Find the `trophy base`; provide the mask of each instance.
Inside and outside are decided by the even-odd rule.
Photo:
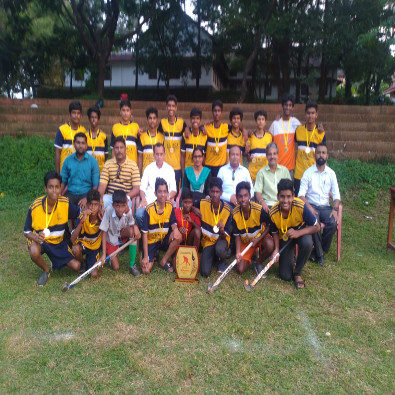
[[[199,280],[195,279],[183,279],[177,278],[173,281],[176,282],[182,283],[195,284],[199,284]]]

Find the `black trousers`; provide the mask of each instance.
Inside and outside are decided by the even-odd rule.
[[[291,239],[288,245],[281,254],[279,260],[279,274],[281,279],[287,281],[291,281],[294,275],[300,276],[303,268],[307,260],[310,256],[313,246],[313,241],[311,235],[305,235],[296,239]],[[297,244],[299,248],[298,255],[296,261],[296,266],[294,271],[293,267],[295,251],[295,244]],[[285,243],[283,240],[280,240],[280,250]]]
[[[312,235],[315,248],[315,252],[316,258],[322,257],[324,253],[328,253],[330,248],[334,233],[335,233],[337,228],[337,224],[334,218],[329,216],[333,210],[331,206],[319,206],[311,205],[317,212],[317,218],[319,222],[324,224],[325,226],[322,232],[320,231]]]
[[[200,267],[200,272],[202,276],[206,277],[210,276],[213,264],[216,262],[220,263],[226,261],[226,257],[228,246],[227,241],[223,239],[219,239],[214,245],[208,246],[204,248],[201,256]]]

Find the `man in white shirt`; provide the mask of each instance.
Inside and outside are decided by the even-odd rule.
[[[241,150],[239,146],[232,146],[229,152],[229,163],[223,166],[219,169],[218,176],[221,179],[223,183],[222,187],[223,191],[221,198],[229,204],[231,205],[232,210],[237,204],[236,192],[236,188],[237,184],[243,181],[249,182],[251,186],[253,185],[251,177],[248,169],[240,164]]]
[[[296,118],[291,116],[294,106],[294,97],[288,93],[285,93],[282,98],[282,105],[283,113],[280,119],[274,121],[270,126],[269,131],[273,138],[273,142],[275,142],[279,148],[278,157],[278,164],[285,166],[289,171],[292,179],[295,166],[295,131],[298,126],[301,125],[300,121]]]
[[[140,189],[140,205],[136,212],[136,221],[140,230],[143,222],[145,207],[149,204],[153,203],[156,199],[155,192],[155,183],[157,178],[162,178],[167,182],[169,193],[168,201],[169,199],[172,204],[176,196],[176,189],[177,191],[174,169],[164,161],[165,151],[163,144],[159,143],[154,145],[154,157],[155,161],[148,165],[145,169],[141,180]]]
[[[276,143],[272,142],[266,146],[266,156],[268,161],[268,165],[260,169],[257,174],[254,189],[255,195],[255,199],[263,208],[265,212],[269,213],[270,208],[278,201],[278,196],[277,185],[280,180],[284,178],[287,179],[291,179],[288,169],[284,166],[278,165],[278,147]]]
[[[320,144],[316,147],[315,154],[316,164],[307,169],[302,178],[299,193],[299,198],[306,202],[308,206],[319,221],[325,224],[323,231],[313,234],[313,240],[315,248],[315,257],[312,253],[311,259],[324,266],[324,253],[328,253],[332,239],[337,227],[337,218],[340,202],[340,193],[335,172],[326,165],[328,157],[328,150],[326,144]],[[329,199],[330,193],[332,194],[333,206],[329,205]]]

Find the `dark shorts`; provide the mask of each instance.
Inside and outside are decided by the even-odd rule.
[[[85,256],[87,264],[87,269],[90,269],[100,258],[101,248],[93,250],[86,247],[81,243],[77,243],[81,246],[82,250],[82,255]]]
[[[41,254],[46,254],[52,262],[52,269],[60,270],[70,262],[74,257],[71,252],[70,248],[65,240],[64,240],[58,244],[51,244],[44,241],[41,245]]]
[[[169,243],[169,237],[171,232],[169,231],[168,233],[161,242],[151,243],[153,244],[148,244],[148,252],[149,262],[153,262],[154,259],[156,254],[159,250],[165,251],[168,249]],[[143,259],[144,257],[144,250],[143,252]]]

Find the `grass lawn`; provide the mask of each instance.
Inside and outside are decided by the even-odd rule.
[[[395,253],[385,251],[389,201],[388,185],[395,182],[395,165],[390,163],[330,162],[338,174],[344,203],[342,258],[337,264],[335,239],[324,267],[308,262],[303,273],[307,288],[297,292],[292,284],[279,280],[277,264],[270,270],[268,278],[260,282],[250,294],[244,290],[243,281],[255,277],[250,269],[242,277],[232,272],[212,295],[206,293],[208,280],[200,278],[200,285],[183,285],[172,282],[175,276],[156,267],[150,275],[134,278],[128,272],[127,253],[121,257],[121,271],[115,274],[106,266],[97,280],[86,279],[65,294],[60,291],[62,283],[71,281],[76,277],[68,268],[52,274],[46,287],[38,288],[34,285],[41,271],[30,261],[23,232],[24,221],[29,204],[43,191],[42,177],[53,154],[51,141],[37,138],[11,139],[4,136],[0,141],[0,191],[5,193],[0,200],[0,271],[0,373],[0,393],[310,393],[394,393],[394,273]],[[374,174],[380,184],[362,178]],[[20,161],[10,161],[14,154]],[[211,281],[216,280],[217,274],[212,273]]]

